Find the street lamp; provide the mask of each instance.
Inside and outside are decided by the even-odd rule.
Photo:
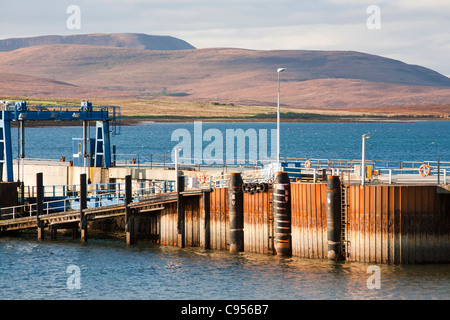
[[[362,155],[361,172],[361,184],[364,185],[365,185],[365,140],[371,137],[363,133],[362,138]]]
[[[178,147],[173,149],[175,150],[175,188],[178,193],[179,188],[178,183],[178,167],[179,155],[178,157],[179,151],[183,148]]]
[[[277,69],[278,77],[278,94],[277,113],[277,165],[279,165],[280,161],[280,73],[286,70],[286,68],[279,68]]]

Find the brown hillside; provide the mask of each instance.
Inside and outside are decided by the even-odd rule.
[[[304,51],[262,51],[222,48],[168,51],[153,51],[135,48],[117,48],[82,45],[64,45],[60,44],[24,48],[8,52],[0,52],[0,71],[5,74],[0,81],[2,86],[1,95],[78,98],[127,97],[148,100],[159,100],[232,103],[242,105],[275,106],[277,97],[277,67],[286,67],[287,71],[281,75],[282,106],[293,109],[318,109],[345,110],[357,109],[375,111],[375,108],[383,108],[422,105],[431,105],[445,113],[450,109],[450,79],[423,67],[410,65],[394,60],[356,52]]]

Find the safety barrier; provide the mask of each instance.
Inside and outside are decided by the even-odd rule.
[[[56,212],[63,212],[69,210],[75,210],[79,209],[80,193],[80,185],[68,185],[66,186],[44,186],[44,198],[53,199],[48,201],[44,201],[44,214],[48,214]],[[103,184],[89,184],[87,187],[88,192],[87,199],[87,207],[92,208],[116,204],[123,204],[125,196],[125,183],[105,183]],[[174,192],[175,188],[175,181],[146,181],[132,183],[132,194],[134,201],[138,201],[142,197],[157,194]],[[37,212],[37,203],[28,203],[28,204],[6,207],[0,209],[0,220],[11,219],[22,217],[35,216]],[[35,187],[28,187],[31,191],[29,199],[34,198],[36,194]]]

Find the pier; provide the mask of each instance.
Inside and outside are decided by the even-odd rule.
[[[449,263],[449,235],[450,189],[445,163],[440,163],[440,178],[434,174],[424,177],[419,174],[417,169],[402,168],[402,174],[387,174],[376,179],[372,178],[362,185],[356,169],[347,170],[343,167],[321,167],[318,161],[302,162],[287,163],[267,181],[268,170],[260,167],[241,167],[181,166],[177,172],[173,163],[116,163],[116,167],[104,168],[89,168],[91,183],[87,184],[86,168],[57,163],[33,164],[26,168],[28,186],[23,188],[16,182],[1,182],[2,199],[20,202],[20,191],[26,203],[15,205],[2,202],[0,226],[0,235],[23,230],[37,230],[38,239],[57,237],[57,230],[72,230],[73,237],[89,242],[89,230],[122,231],[126,242],[131,245],[143,237],[161,245],[247,252],[318,259],[401,264],[432,263]],[[42,182],[64,177],[72,182],[78,173],[78,184],[49,185]],[[65,169],[68,174],[47,177],[41,172],[54,172]],[[34,175],[34,183],[30,183],[30,175]]]
[[[234,159],[221,161],[204,159],[184,159],[168,155],[140,154],[118,154],[114,145],[111,150],[109,135],[120,133],[120,107],[95,107],[85,100],[80,107],[48,108],[27,106],[25,102],[19,102],[1,111],[0,132],[0,146],[3,151],[0,160],[0,236],[36,229],[37,239],[57,238],[59,230],[71,230],[73,238],[84,242],[89,241],[89,230],[122,232],[127,245],[132,245],[144,237],[160,245],[246,252],[317,259],[400,264],[433,263],[449,263],[450,161],[386,161],[365,159],[363,150],[362,160],[333,159],[282,158],[276,164],[273,159],[250,161]],[[73,160],[68,161],[63,157],[59,160],[25,159],[24,127],[27,120],[83,121],[83,139],[74,139]],[[11,124],[14,120],[19,123],[18,160],[13,159],[11,145]],[[96,122],[95,138],[90,138],[90,122]]]

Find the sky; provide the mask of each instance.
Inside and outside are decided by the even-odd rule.
[[[63,35],[97,33],[144,33],[154,35],[169,35],[185,40],[197,48],[228,47],[261,50],[349,50],[379,55],[412,64],[422,65],[450,77],[450,0],[316,0],[312,1],[290,0],[124,0],[0,0],[0,39],[56,34]],[[75,12],[67,9],[73,5],[77,6],[79,15],[74,16]]]

